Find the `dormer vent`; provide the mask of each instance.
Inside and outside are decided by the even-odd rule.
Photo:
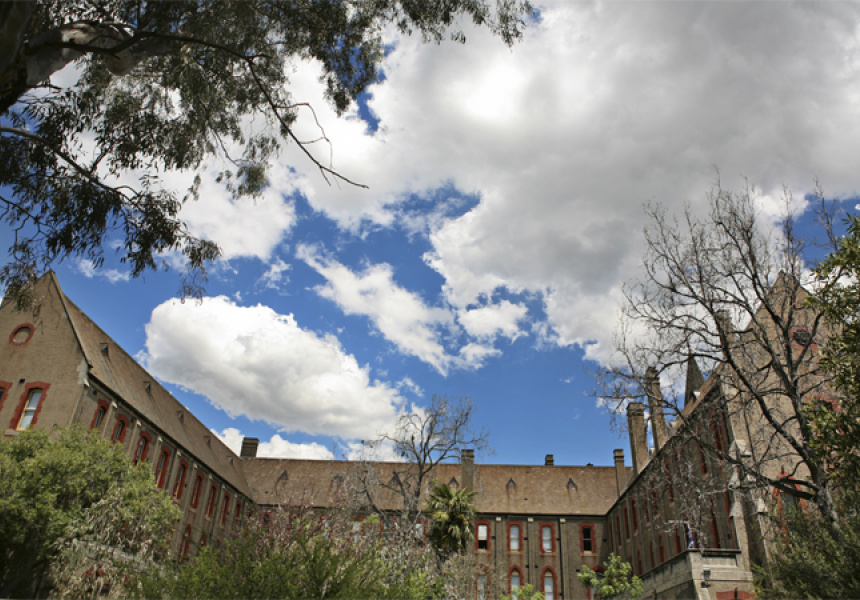
[[[107,342],[102,342],[100,345],[102,354],[106,356],[110,355],[109,354],[109,343]]]
[[[452,477],[448,484],[450,488],[451,487],[459,487],[459,483],[456,478],[457,477]]]
[[[508,486],[506,487],[516,487],[517,484],[516,483],[513,479],[514,478],[510,478],[506,485]]]
[[[568,481],[567,483],[567,487],[568,491],[575,491],[577,490],[577,486],[571,477]]]
[[[151,394],[151,382],[147,381],[145,381],[144,384],[144,388],[147,394]]]

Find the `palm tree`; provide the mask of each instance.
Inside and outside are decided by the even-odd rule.
[[[475,515],[474,498],[475,492],[450,486],[446,484],[440,484],[434,487],[425,503],[425,510],[432,519],[429,535],[430,541],[440,554],[449,555],[463,551],[472,540]]]

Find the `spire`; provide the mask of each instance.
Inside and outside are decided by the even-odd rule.
[[[684,409],[695,399],[694,392],[699,390],[704,384],[704,378],[693,356],[691,354],[687,361],[687,365],[686,384],[684,400]]]

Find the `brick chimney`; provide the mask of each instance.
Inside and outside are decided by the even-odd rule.
[[[552,454],[547,454],[545,457],[545,466],[554,466],[554,455]]]
[[[464,489],[472,491],[474,488],[474,449],[463,449],[461,455],[461,472],[462,486]]]
[[[624,453],[623,449],[614,449],[614,460],[618,495],[620,496],[627,482],[627,474],[624,462]]]
[[[630,439],[633,466],[634,474],[638,474],[643,469],[649,458],[646,433],[646,428],[644,418],[644,405],[639,402],[630,402],[627,407],[628,432]]]
[[[663,399],[660,387],[659,376],[655,368],[649,366],[646,370],[646,389],[648,400],[654,442],[655,452],[659,450],[666,442],[669,436],[668,427],[665,418],[663,408]]]
[[[245,458],[252,458],[256,457],[259,443],[259,438],[254,438],[244,437],[242,443],[240,457]]]

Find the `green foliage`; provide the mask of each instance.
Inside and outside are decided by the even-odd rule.
[[[179,515],[171,500],[156,489],[148,462],[139,467],[132,464],[121,448],[77,427],[56,431],[53,438],[46,431],[26,430],[12,440],[0,440],[0,468],[3,484],[0,488],[0,574],[0,597],[31,597],[46,585],[46,576],[50,573],[60,587],[73,595],[107,581],[118,581],[119,574],[134,560],[149,560],[165,550],[171,525]],[[85,581],[83,575],[90,570],[108,575],[102,582]]]
[[[806,512],[799,507],[791,506],[782,514],[773,515],[774,527],[780,534],[766,567],[757,569],[757,596],[764,599],[789,599],[802,598],[827,599],[860,598],[860,531],[860,514],[857,510],[858,493],[853,491],[841,497],[843,519],[837,535],[833,535],[822,518],[811,507]]]
[[[612,553],[604,567],[602,576],[584,565],[577,577],[582,584],[593,589],[598,598],[607,599],[625,595],[634,600],[642,595],[643,587],[642,581],[635,575],[631,577],[632,569],[631,565]]]
[[[403,599],[428,597],[432,586],[430,555],[403,532],[381,530],[378,524],[365,524],[351,519],[347,512],[334,510],[323,513],[301,508],[277,509],[265,519],[251,519],[237,536],[223,541],[220,547],[206,547],[186,562],[177,562],[152,568],[141,577],[137,594],[142,597],[204,598],[208,599],[229,598],[357,598]]]
[[[839,403],[835,408],[823,397],[812,398],[806,407],[813,429],[812,446],[830,463],[830,473],[834,481],[844,489],[856,489],[860,481],[860,454],[856,451],[860,444],[860,344],[860,218],[854,216],[847,219],[848,233],[838,240],[837,249],[814,271],[821,285],[810,302],[816,308],[821,310],[834,332],[823,348],[821,364],[834,378],[834,386],[840,393]]]
[[[446,484],[440,484],[434,487],[425,503],[425,510],[432,519],[428,537],[436,550],[443,555],[458,553],[465,551],[474,537],[473,526],[475,515],[474,498],[475,492],[450,486]]]
[[[321,65],[327,97],[340,115],[369,84],[378,80],[383,51],[382,31],[390,24],[438,42],[449,32],[456,41],[466,39],[455,24],[464,18],[490,29],[509,44],[519,37],[531,7],[526,0],[330,0],[303,2],[288,0],[173,0],[169,2],[41,0],[32,2],[0,3],[0,180],[0,218],[16,231],[9,264],[0,271],[0,282],[17,296],[54,261],[81,256],[101,264],[104,238],[116,230],[122,238],[121,260],[128,263],[134,276],[159,266],[159,254],[174,250],[184,255],[190,265],[186,292],[197,292],[197,278],[205,277],[205,264],[220,255],[216,244],[193,235],[178,216],[182,203],[196,198],[205,160],[215,157],[227,167],[218,179],[237,196],[260,194],[267,184],[267,171],[285,143],[296,143],[322,175],[353,183],[318,160],[291,128],[300,111],[313,110],[289,93],[291,63],[312,59]],[[81,75],[77,83],[66,89],[45,85],[47,77],[74,59]],[[195,171],[199,176],[187,191],[165,187],[158,174],[173,169]],[[249,130],[251,116],[261,125]]]
[[[502,596],[502,600],[544,600],[544,595],[531,584],[525,584],[516,590],[512,590],[512,594],[508,595]]]

